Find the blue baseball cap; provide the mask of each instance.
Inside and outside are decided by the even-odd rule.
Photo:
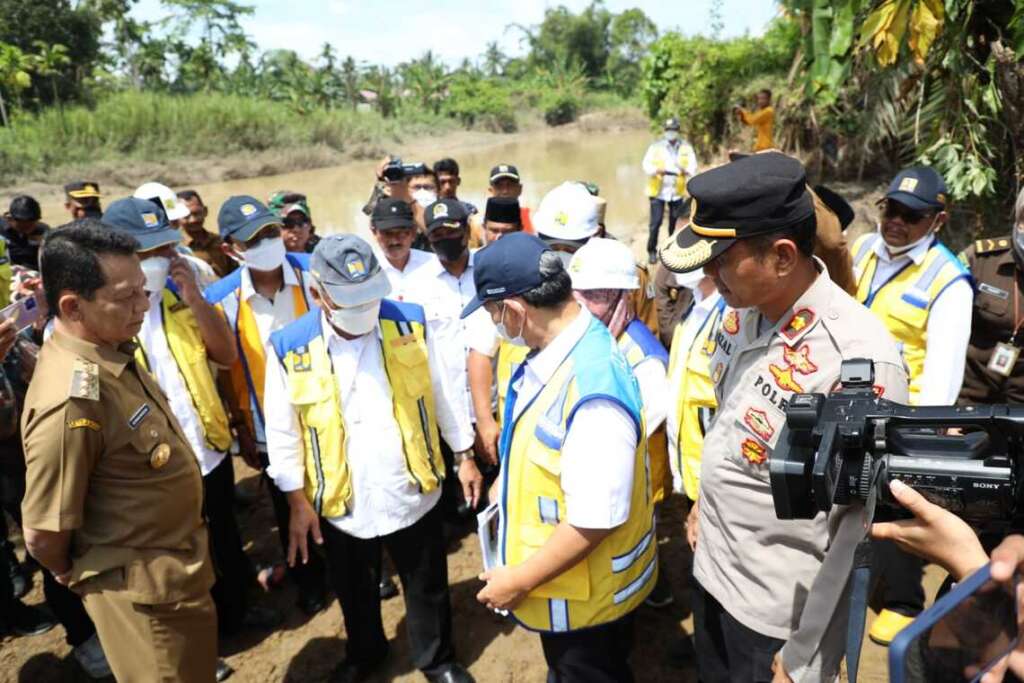
[[[224,238],[229,238],[242,242],[247,242],[261,230],[270,225],[282,225],[282,219],[271,211],[262,202],[251,196],[243,195],[229,197],[221,207],[218,216],[218,225],[220,236]]]
[[[462,310],[461,318],[466,318],[488,301],[498,301],[516,296],[537,287],[545,281],[539,270],[541,255],[551,249],[536,236],[521,232],[509,234],[483,248],[474,255],[474,281],[477,296]]]
[[[890,184],[885,199],[891,199],[904,205],[913,210],[923,211],[932,210],[941,210],[945,208],[948,191],[945,183],[940,174],[931,167],[922,166],[905,169],[899,172]]]
[[[180,241],[180,236],[177,230],[172,228],[163,209],[148,200],[131,197],[114,201],[108,206],[101,219],[103,223],[116,231],[127,234],[136,239],[140,246],[138,251],[143,252],[171,244],[176,246]]]

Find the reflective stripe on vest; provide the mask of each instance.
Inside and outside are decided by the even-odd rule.
[[[600,398],[618,402],[634,419],[641,437],[635,451],[630,513],[627,521],[613,530],[584,560],[531,592],[513,611],[514,618],[532,630],[563,632],[611,622],[636,609],[653,587],[657,573],[657,554],[644,423],[639,388],[620,351],[608,352],[612,341],[604,324],[594,319],[581,339],[542,389],[515,421],[505,425],[502,440],[501,561],[506,565],[517,565],[530,557],[548,541],[566,507],[560,484],[562,443],[575,410],[586,400]]]
[[[874,247],[881,236],[875,232],[858,238],[852,251],[858,257],[854,262],[854,269],[857,279],[857,299],[879,316],[898,343],[909,372],[910,386],[910,403],[915,405],[919,401],[927,343],[927,324],[932,304],[949,285],[960,279],[970,280],[970,275],[953,254],[936,239],[919,265],[911,261],[887,281],[872,290],[872,285],[879,260]]]
[[[218,452],[226,452],[230,447],[232,439],[228,417],[217,388],[213,373],[209,367],[206,348],[193,313],[171,289],[167,288],[162,292],[161,308],[162,328],[170,354],[174,361],[202,426],[207,447]],[[151,371],[148,355],[138,338],[135,359],[146,371]]]
[[[314,310],[271,336],[272,345],[286,372],[289,400],[298,414],[303,437],[306,493],[318,514],[330,518],[346,515],[352,494],[352,479],[346,456],[343,410],[327,344],[323,336],[320,310]],[[404,459],[410,483],[423,493],[435,490],[443,480],[444,474],[428,360],[422,308],[385,300],[379,322],[382,357],[391,388],[394,416],[402,438]],[[419,320],[408,320],[401,313],[418,310]]]

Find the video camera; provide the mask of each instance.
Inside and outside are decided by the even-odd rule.
[[[383,169],[382,178],[390,182],[396,182],[417,175],[423,175],[428,173],[426,165],[422,163],[404,164],[400,158],[393,157]]]
[[[832,394],[795,394],[789,402],[785,424],[768,465],[776,515],[780,519],[809,519],[836,506],[862,501],[871,509],[878,502],[876,519],[892,519],[908,516],[891,495],[888,483],[896,478],[920,492],[923,496],[983,530],[1020,529],[1024,508],[1021,469],[1024,465],[1024,407],[1007,405],[914,407],[897,404],[875,395],[873,362],[863,358],[843,362],[841,373],[841,389]],[[958,428],[963,434],[949,434]]]

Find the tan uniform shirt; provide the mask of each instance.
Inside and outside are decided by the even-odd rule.
[[[657,287],[647,265],[637,263],[637,273],[639,281],[639,287],[631,292],[631,301],[636,316],[655,336],[659,336],[659,320],[656,302]]]
[[[202,516],[203,484],[197,461],[159,386],[149,374],[138,369],[127,346],[122,351],[96,345],[57,331],[43,346],[26,398],[22,426],[27,473],[22,509],[25,527],[48,531],[72,531],[72,588],[81,593],[100,588],[124,591],[136,602],[146,604],[168,603],[202,596],[212,586],[213,574],[208,557],[207,530]]]
[[[193,254],[210,265],[218,278],[223,278],[235,270],[239,265],[221,251],[222,238],[212,233],[207,233],[199,239],[195,239],[183,232],[184,236],[183,244],[192,250]]]
[[[878,318],[835,285],[819,260],[820,274],[813,284],[778,322],[758,334],[760,316],[756,309],[725,310],[716,338],[710,368],[720,408],[704,440],[700,487],[699,532],[693,571],[699,583],[736,619],[759,634],[790,641],[782,652],[787,669],[795,681],[831,680],[837,672],[844,647],[848,604],[845,589],[856,543],[864,533],[860,505],[834,510],[829,519],[823,514],[812,520],[778,520],[775,514],[767,464],[784,424],[785,410],[793,393],[828,393],[837,387],[842,360],[865,357],[874,360],[876,382],[885,398],[904,403],[907,398],[907,380],[896,344]],[[829,550],[829,542],[845,519],[846,533]]]

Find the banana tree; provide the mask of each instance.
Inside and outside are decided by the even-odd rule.
[[[0,42],[0,119],[5,127],[10,127],[10,120],[4,95],[4,91],[15,94],[16,99],[20,92],[31,86],[31,73],[33,66],[31,57],[15,46]]]

